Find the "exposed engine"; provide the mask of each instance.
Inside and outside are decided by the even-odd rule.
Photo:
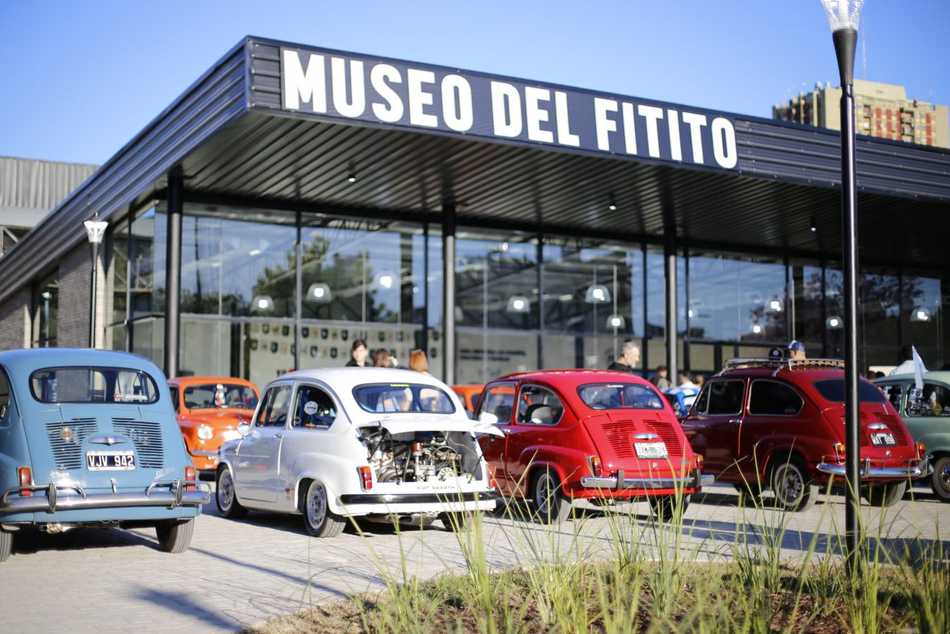
[[[473,439],[466,434],[435,432],[423,432],[391,434],[385,429],[363,431],[362,439],[368,450],[368,459],[378,482],[428,482],[447,481],[466,474],[470,479],[481,480],[481,473]]]

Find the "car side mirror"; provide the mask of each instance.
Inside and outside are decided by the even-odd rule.
[[[487,412],[481,412],[478,419],[480,423],[491,425],[497,425],[499,422],[499,418],[495,414]]]

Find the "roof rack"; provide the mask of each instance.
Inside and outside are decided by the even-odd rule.
[[[722,371],[750,368],[771,368],[777,370],[786,369],[790,370],[812,368],[845,369],[845,360],[837,359],[790,359],[776,360],[764,358],[738,358],[730,360],[725,363]]]

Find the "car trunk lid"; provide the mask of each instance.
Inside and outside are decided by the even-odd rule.
[[[623,468],[626,472],[656,469],[660,465],[667,465],[667,461],[674,465],[680,465],[685,451],[684,442],[674,425],[664,419],[661,411],[624,409],[598,412],[585,418],[583,422],[596,447],[605,470],[612,472]],[[636,443],[651,444],[664,443],[668,458],[639,458]]]

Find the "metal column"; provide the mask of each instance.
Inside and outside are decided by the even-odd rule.
[[[182,240],[182,215],[184,180],[181,166],[176,166],[168,172],[167,203],[166,280],[165,333],[165,373],[170,378],[176,377],[179,369],[180,347],[179,337],[180,329],[181,246]]]
[[[451,385],[455,383],[456,340],[455,331],[455,246],[456,212],[454,203],[444,203],[443,208],[442,237],[443,249],[443,338],[444,345],[443,354],[443,381]]]
[[[296,225],[295,256],[295,311],[294,334],[294,369],[297,370],[301,369],[301,348],[302,344],[301,329],[301,325],[303,314],[303,256],[302,233],[302,213],[297,210],[295,219]]]
[[[675,230],[667,230],[665,234],[664,260],[665,272],[666,326],[665,330],[666,336],[666,362],[669,380],[672,385],[676,385],[678,373],[677,360],[678,339],[677,334],[677,271]]]

